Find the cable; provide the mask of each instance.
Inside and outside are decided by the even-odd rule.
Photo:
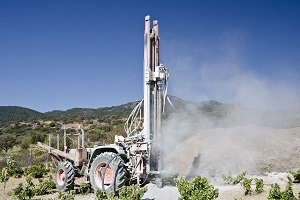
[[[140,126],[142,119],[142,112],[141,107],[144,100],[141,100],[134,109],[133,109],[126,122],[124,125],[124,130],[126,133],[128,138],[132,136],[133,136],[133,134]],[[139,117],[138,122],[136,121],[137,119],[137,117]]]

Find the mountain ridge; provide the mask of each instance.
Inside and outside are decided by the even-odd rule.
[[[164,111],[164,116],[167,117],[171,115],[169,114],[176,115],[180,118],[192,117],[193,121],[199,121],[199,123],[206,127],[207,125],[207,119],[212,126],[237,126],[249,124],[255,124],[264,126],[281,127],[291,127],[300,126],[300,109],[288,110],[278,110],[276,111],[272,110],[252,109],[233,104],[223,103],[213,100],[198,102],[189,101],[173,96],[169,96],[173,106],[167,101]],[[27,108],[16,106],[0,106],[0,123],[13,122],[13,121],[28,120],[47,119],[52,120],[73,117],[108,118],[114,116],[123,118],[127,118],[134,108],[140,101],[134,101],[116,106],[97,108],[73,108],[63,111],[59,110],[55,110],[43,113]]]
[[[127,117],[134,108],[140,101],[135,101],[115,106],[95,108],[73,108],[65,110],[66,111],[60,110],[54,110],[43,113],[29,108],[18,106],[0,106],[0,122],[7,122],[32,119],[36,119],[48,117],[60,117],[77,116],[81,116],[102,117],[116,115],[124,117]],[[211,111],[216,105],[220,106],[227,105],[213,100],[200,102],[195,102],[186,100],[173,96],[169,96],[176,110],[180,110],[186,107],[192,106],[193,107],[199,107],[203,106],[210,107]],[[167,101],[167,104],[166,108],[167,112],[172,112],[172,108]]]

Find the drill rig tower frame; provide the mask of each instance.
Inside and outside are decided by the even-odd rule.
[[[162,169],[162,160],[161,158],[162,154],[161,147],[162,115],[165,99],[162,93],[167,91],[163,89],[163,86],[166,90],[168,75],[168,71],[160,62],[160,42],[158,26],[158,20],[153,21],[153,27],[154,28],[150,29],[150,16],[146,16],[145,19],[144,47],[144,132],[146,140],[149,145],[150,153],[150,169],[152,172],[156,171],[159,173]]]

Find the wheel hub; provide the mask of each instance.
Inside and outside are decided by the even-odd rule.
[[[63,169],[59,169],[59,171],[57,173],[57,182],[59,185],[63,185],[66,177],[65,172]]]
[[[104,177],[104,184],[111,184],[113,179],[113,171],[109,165],[106,169]],[[102,182],[102,177],[104,173],[105,166],[98,165],[97,170],[99,173],[99,177]]]

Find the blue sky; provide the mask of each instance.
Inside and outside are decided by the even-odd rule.
[[[158,19],[159,23],[161,42],[161,62],[170,69],[170,83],[169,94],[193,101],[215,100],[227,103],[238,103],[246,106],[278,108],[282,106],[299,106],[300,87],[300,1],[235,0],[161,1],[101,1],[91,0],[87,1],[69,0],[0,0],[0,106],[14,105],[25,107],[44,112],[54,110],[64,110],[76,107],[95,108],[118,105],[143,98],[142,84],[143,70],[143,45],[144,17],[149,14],[152,20]]]

